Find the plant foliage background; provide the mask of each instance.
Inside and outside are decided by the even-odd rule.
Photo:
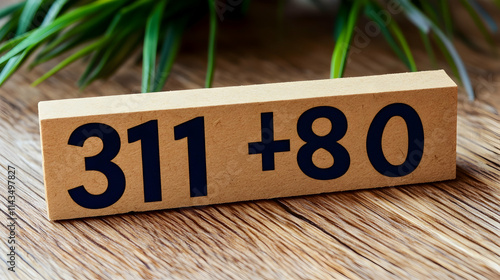
[[[70,52],[69,56],[33,83],[37,85],[68,65],[82,58],[89,57],[86,68],[77,83],[81,89],[96,80],[109,77],[142,45],[142,83],[141,88],[143,92],[160,91],[168,78],[180,46],[183,34],[188,31],[190,26],[208,15],[209,22],[208,39],[208,56],[205,86],[211,87],[215,63],[216,36],[218,21],[217,13],[226,7],[226,2],[235,0],[185,0],[179,1],[157,0],[27,0],[0,9],[0,18],[4,22],[0,29],[0,86],[32,55],[36,55],[28,67],[35,66]],[[497,24],[479,1],[473,0],[341,0],[335,16],[334,29],[335,45],[331,60],[331,78],[341,77],[345,70],[350,45],[357,22],[364,16],[374,22],[397,57],[412,71],[417,71],[417,66],[406,38],[407,34],[400,27],[395,17],[391,17],[388,23],[381,15],[387,12],[388,6],[401,8],[406,19],[418,28],[422,40],[431,59],[435,57],[433,48],[437,47],[442,53],[456,76],[462,83],[470,99],[474,98],[472,86],[464,64],[453,43],[453,37],[458,33],[454,28],[454,19],[450,9],[458,5],[464,7],[487,42],[494,48],[494,43],[491,34],[497,31]],[[238,0],[238,5],[233,5],[233,13],[243,17],[251,4],[251,0]],[[321,10],[324,2],[318,0],[309,0]],[[286,0],[278,0],[278,9],[284,8]],[[500,0],[492,1],[500,7]]]

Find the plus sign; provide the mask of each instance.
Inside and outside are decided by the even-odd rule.
[[[248,144],[249,148],[249,154],[262,154],[262,171],[275,170],[275,163],[274,154],[278,152],[285,152],[290,151],[290,140],[274,140],[273,117],[273,112],[268,112],[264,113],[261,113],[261,134],[262,142],[253,142]]]

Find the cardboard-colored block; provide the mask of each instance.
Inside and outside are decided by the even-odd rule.
[[[49,218],[55,220],[182,207],[390,186],[454,179],[456,175],[456,118],[457,86],[443,71],[420,72],[363,77],[192,90],[49,101],[39,102],[39,112],[45,184]]]

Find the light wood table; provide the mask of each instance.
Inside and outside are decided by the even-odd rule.
[[[140,91],[141,68],[132,60],[110,80],[94,84],[80,92],[74,84],[84,68],[83,62],[77,63],[35,88],[29,85],[58,61],[50,62],[31,71],[23,69],[13,76],[0,90],[0,175],[2,210],[0,279],[294,279],[369,278],[373,279],[414,278],[420,279],[479,278],[500,279],[500,59],[471,50],[457,42],[475,85],[477,100],[470,103],[459,89],[458,120],[457,179],[452,181],[388,188],[160,211],[54,222],[47,221],[44,193],[37,112],[37,103],[42,100],[123,94]],[[254,15],[242,22],[223,21],[220,32],[215,87],[327,78],[333,42],[331,35],[331,19],[323,18],[310,19],[290,18],[282,25],[273,21],[258,21],[259,11],[252,10]],[[180,55],[165,90],[203,87],[206,62],[207,25],[199,25],[186,36]],[[369,46],[351,57],[345,75],[352,76],[400,72],[407,71],[393,54],[382,37],[370,38]],[[16,242],[16,273],[7,272],[7,239],[9,232],[6,227],[7,165],[15,166],[17,174],[16,202],[18,219]],[[430,64],[419,37],[411,40],[415,57],[421,69],[431,69]]]

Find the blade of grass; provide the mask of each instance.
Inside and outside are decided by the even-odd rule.
[[[11,14],[20,9],[25,5],[25,1],[22,2],[10,5],[1,9],[0,10],[0,19]]]
[[[142,82],[141,90],[143,93],[151,90],[153,86],[157,48],[158,44],[158,40],[160,27],[162,16],[163,11],[166,4],[166,0],[163,0],[156,4],[154,8],[149,16],[147,20],[145,34],[144,38],[143,55]]]
[[[0,54],[10,49],[20,42],[21,41],[28,37],[33,31],[30,31],[7,41],[0,45]]]
[[[42,2],[41,0],[27,0],[26,4],[25,4],[20,17],[18,26],[17,27],[16,36],[22,35],[24,33],[28,30],[31,24],[36,13]],[[0,86],[4,84],[9,77],[20,67],[25,60],[28,55],[37,45],[35,44],[27,48],[21,53],[14,56],[7,61],[0,73]]]
[[[338,11],[335,17],[335,20],[333,28],[333,37],[335,41],[337,41],[342,31],[344,26],[347,21],[347,17],[348,17],[351,6],[350,2],[346,1],[341,1],[341,3]]]
[[[460,77],[458,69],[456,64],[453,59],[453,58],[447,50],[447,49],[443,42],[441,41],[433,34],[434,35],[433,38],[448,64],[449,64],[453,73],[456,77]],[[462,82],[461,80],[460,78],[460,82]]]
[[[446,33],[449,38],[452,38],[453,34],[453,23],[450,8],[449,0],[440,0],[440,8],[442,19],[444,23],[444,29]]]
[[[166,33],[161,52],[154,82],[153,91],[161,91],[166,82],[166,81],[170,74],[170,72],[179,49],[185,25],[184,21],[180,23],[173,22],[167,26]]]
[[[472,6],[470,1],[466,0],[459,0],[468,12],[474,22],[483,36],[490,46],[494,46],[494,41],[485,24],[481,19],[476,9]]]
[[[36,29],[29,37],[22,41],[0,58],[0,65],[2,65],[9,59],[18,54],[31,45],[39,43],[48,38],[57,32],[78,21],[83,17],[97,13],[101,10],[116,7],[120,5],[119,1],[107,0],[99,0],[89,4],[68,12],[55,20],[50,24],[44,27]]]
[[[15,27],[15,20],[13,20],[6,22],[0,29],[0,41],[2,41],[8,37],[12,34]],[[11,37],[13,37],[12,35]]]
[[[142,28],[142,23],[141,19],[145,16],[139,12],[142,10],[137,10],[138,7],[151,1],[149,0],[134,1],[131,5],[121,8],[111,21],[103,36],[111,39],[115,32],[117,32],[116,38],[120,38],[124,32],[131,32],[137,28]],[[96,79],[96,75],[98,75],[104,67],[103,60],[108,52],[106,50],[110,46],[103,45],[102,49],[96,51],[93,55],[84,72],[77,83],[80,88],[86,87],[92,79]],[[111,44],[112,46],[114,42],[106,41],[106,44]],[[126,16],[133,16],[131,19]]]
[[[498,31],[498,27],[495,21],[487,11],[475,0],[468,0],[468,1],[473,8],[481,19],[484,21],[488,28],[490,32],[496,33]]]
[[[41,25],[41,27],[47,26],[48,24],[52,23],[62,9],[64,5],[69,1],[67,0],[58,0],[54,1],[47,13]]]
[[[19,21],[17,28],[16,35],[19,35],[25,32],[29,29],[36,14],[36,13],[40,6],[42,2],[42,0],[27,0],[26,3],[23,8]]]
[[[122,50],[122,44],[130,44],[131,40],[127,40],[131,37],[142,33],[137,31],[142,31],[144,27],[144,23],[143,21],[144,15],[134,15],[133,17],[124,22],[124,25],[110,25],[104,37],[108,39],[105,44],[94,53],[87,67],[77,83],[80,88],[84,88],[93,81],[99,78],[99,76],[113,55]],[[109,30],[116,30],[112,32]]]
[[[334,50],[332,56],[330,78],[338,78],[342,76],[344,72],[345,66],[348,56],[350,42],[352,38],[353,31],[359,15],[361,8],[361,1],[355,1],[350,9],[349,15],[346,20],[342,25],[341,31],[337,40],[335,44]]]
[[[93,32],[90,29],[90,32],[86,32],[80,35],[63,42],[49,52],[43,53],[40,52],[30,65],[29,64],[30,69],[40,64],[59,56],[68,51],[76,47],[100,36],[101,34]]]
[[[32,83],[32,86],[36,86],[62,69],[72,63],[78,59],[83,57],[89,54],[96,49],[97,49],[103,44],[103,40],[99,40],[81,49],[70,56],[64,60],[47,72],[41,77],[36,80],[36,81]]]
[[[81,40],[82,37],[91,38],[90,34],[100,35],[102,35],[105,31],[101,27],[109,24],[107,18],[113,11],[104,10],[100,13],[94,17],[86,19],[64,31],[64,33],[60,34],[53,40],[46,45],[40,52],[36,58],[34,62],[35,65],[48,60],[51,58],[43,58],[46,56],[54,55],[58,53],[62,54],[64,52],[55,50],[57,49],[61,50],[63,44],[69,45],[68,41],[72,42]]]
[[[453,61],[457,68],[458,76],[457,76],[462,82],[466,92],[470,100],[474,100],[474,93],[471,82],[464,64],[453,44],[446,36],[439,27],[427,18],[408,0],[399,0],[402,6],[404,12],[408,19],[423,32],[428,35],[428,31],[432,29],[433,33],[437,36],[438,41],[442,43],[451,57]]]
[[[417,71],[417,69],[416,64],[409,46],[403,33],[399,27],[395,22],[391,22],[389,25],[390,29],[394,35],[395,35],[405,54],[407,59],[410,66],[409,67],[410,71]]]
[[[127,36],[123,37],[121,44],[117,44],[115,48],[110,56],[108,61],[97,75],[90,80],[91,81],[98,79],[106,79],[110,77],[116,70],[130,58],[132,54],[143,41],[143,33],[136,32],[132,34],[127,34]]]
[[[396,54],[406,65],[410,71],[418,71],[410,49],[406,40],[402,32],[397,24],[390,17],[388,23],[385,22],[380,15],[382,11],[375,3],[367,2],[365,8],[365,12],[379,27],[383,35],[390,46]],[[397,38],[398,44],[396,41]],[[394,35],[396,38],[395,40]]]
[[[436,59],[431,42],[427,34],[426,34],[420,30],[419,29],[419,33],[423,42],[425,48],[431,63],[431,67],[435,69],[436,67],[437,69],[437,64]]]
[[[124,32],[118,35],[113,36],[113,40],[102,50],[102,53],[95,56],[96,58],[88,68],[88,73],[78,81],[78,86],[83,89],[95,80],[108,77],[116,70],[119,65],[123,64],[130,55],[140,43],[142,38],[142,34],[135,32],[132,33]]]
[[[208,48],[208,57],[207,70],[205,82],[205,87],[208,88],[212,86],[215,63],[216,34],[217,30],[217,18],[216,14],[215,5],[216,5],[215,0],[208,0],[209,9],[210,23],[209,39]]]
[[[109,26],[106,30],[106,36],[112,35],[117,26],[122,23],[124,18],[128,15],[133,14],[137,15],[141,12],[140,7],[148,3],[152,0],[139,0],[119,10],[119,12],[115,14],[110,24],[108,19],[109,15],[114,14],[113,10],[106,9],[97,15],[84,20],[79,24],[64,33],[49,44],[39,53],[37,57],[29,67],[32,67],[56,57],[78,45],[99,36],[103,33],[101,26],[109,24]]]
[[[27,57],[36,47],[37,46],[30,46],[29,48],[25,49],[22,53],[17,55],[9,60],[3,68],[1,72],[0,73],[0,86],[4,84],[11,75],[20,67]]]

